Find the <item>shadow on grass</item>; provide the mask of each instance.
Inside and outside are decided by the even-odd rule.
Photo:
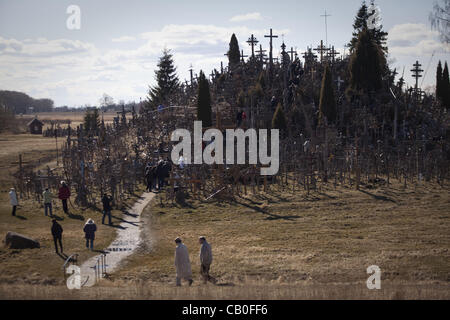
[[[359,190],[360,192],[370,196],[374,198],[375,200],[384,201],[388,202],[397,203],[396,201],[392,199],[385,196],[376,195],[372,193],[363,190]]]
[[[73,214],[69,212],[68,215],[69,218],[72,219],[77,220],[84,221],[85,218],[83,218],[85,217],[79,214]]]
[[[53,215],[48,218],[53,219],[54,219],[58,221],[63,221],[64,219],[64,218],[57,215]]]
[[[28,220],[26,217],[18,215],[14,216],[14,217],[20,220]]]
[[[124,230],[128,228],[124,227],[123,227],[119,225],[111,224],[112,225],[105,224],[101,224],[106,226],[107,226],[107,227],[119,229]]]
[[[236,202],[236,203],[246,207],[255,211],[263,214],[267,216],[266,219],[267,220],[273,221],[277,220],[296,221],[294,220],[301,218],[298,216],[284,216],[273,214],[264,209],[261,208],[256,206],[251,205],[241,202]]]
[[[133,225],[134,226],[138,227],[139,225],[133,222],[128,221],[122,218],[121,218],[111,215],[111,217],[122,222]],[[122,228],[124,227],[119,227]]]

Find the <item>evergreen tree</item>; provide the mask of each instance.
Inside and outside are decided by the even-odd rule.
[[[212,118],[211,101],[209,83],[204,74],[203,71],[200,71],[198,86],[197,112],[197,120],[202,122],[203,127],[212,127]]]
[[[240,62],[240,51],[238,41],[235,35],[236,34],[233,34],[230,41],[229,46],[228,56],[229,62],[229,66],[232,67],[233,67],[239,64]]]
[[[321,90],[319,106],[320,114],[321,121],[323,121],[323,117],[325,116],[327,120],[328,124],[333,124],[336,120],[336,103],[335,98],[332,81],[332,77],[330,68],[326,65],[325,70],[323,77]]]
[[[443,94],[442,88],[443,82],[443,73],[442,64],[440,60],[437,67],[436,80],[436,98],[437,100],[442,102]]]
[[[280,131],[280,135],[282,138],[286,137],[286,133],[287,125],[286,119],[281,103],[279,103],[273,116],[272,123],[272,129],[279,129]]]
[[[86,133],[89,134],[93,135],[97,135],[100,125],[100,120],[98,111],[97,107],[92,110],[87,110],[84,117],[84,128]]]
[[[449,70],[447,62],[446,61],[442,76],[442,102],[443,106],[447,108],[448,110],[450,107],[450,83]]]
[[[382,87],[382,79],[383,71],[386,67],[386,60],[379,46],[371,38],[367,30],[365,30],[360,33],[356,47],[351,57],[349,66],[350,70],[351,78],[350,80],[351,88],[357,91],[361,91],[364,93],[368,93],[372,91],[379,91]]]
[[[367,30],[369,33],[369,35],[377,44],[383,51],[384,55],[388,53],[387,43],[387,39],[388,33],[384,31],[382,24],[379,28],[375,28],[371,30],[368,29],[367,20],[372,16],[374,12],[371,12],[370,7],[367,6],[366,1],[363,2],[358,12],[353,25],[354,30],[352,39],[349,44],[350,50],[352,53],[355,49],[358,41],[359,35],[361,32]],[[374,1],[371,1],[371,6],[374,5]]]
[[[160,59],[158,64],[158,68],[155,72],[155,76],[157,83],[155,87],[150,87],[146,105],[150,110],[155,110],[158,106],[162,104],[168,106],[174,99],[178,89],[180,85],[178,77],[176,73],[176,68],[174,65],[173,56],[170,51],[164,48],[163,55]]]

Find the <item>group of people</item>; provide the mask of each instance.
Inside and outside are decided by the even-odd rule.
[[[172,169],[171,163],[169,159],[165,160],[160,159],[156,165],[147,164],[145,171],[145,175],[147,187],[147,191],[151,192],[154,189],[160,191],[164,187],[165,183],[165,179],[168,178]]]
[[[181,286],[181,280],[188,281],[189,286],[193,284],[191,265],[188,250],[180,238],[175,239],[176,244],[175,255],[176,279],[176,286]],[[213,260],[213,257],[211,245],[209,244],[204,236],[199,237],[199,244],[201,245],[200,250],[199,259],[200,257],[200,271],[205,285],[208,281],[216,285],[217,280],[209,274],[211,265]]]
[[[63,229],[62,227],[53,216],[53,207],[52,202],[55,197],[52,193],[49,188],[46,188],[42,195],[44,208],[44,214],[53,218],[52,221],[51,232],[53,239],[56,253],[59,253],[58,248],[63,253],[62,237]],[[85,234],[86,246],[88,249],[93,250],[95,235],[97,228],[93,220],[92,219],[88,219],[84,226],[83,230]],[[67,185],[65,181],[61,181],[58,191],[58,197],[61,201],[63,210],[67,215],[69,213],[68,204],[71,194],[69,186]],[[103,211],[102,224],[105,224],[105,218],[108,217],[108,224],[112,226],[111,215],[113,198],[104,193],[101,200],[103,205]],[[12,207],[12,216],[16,216],[17,207],[19,206],[18,197],[15,189],[11,188],[9,193],[10,203]]]

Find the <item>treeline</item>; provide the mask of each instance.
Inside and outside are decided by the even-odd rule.
[[[0,105],[5,109],[14,114],[24,114],[36,112],[49,112],[53,111],[54,105],[53,100],[49,99],[35,99],[31,97],[24,93],[15,91],[0,91]]]

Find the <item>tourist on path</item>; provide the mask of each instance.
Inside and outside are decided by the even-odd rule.
[[[45,214],[46,217],[47,215],[48,211],[49,213],[49,215],[52,216],[52,201],[53,195],[50,191],[47,187],[43,193],[43,199]]]
[[[213,260],[212,249],[210,245],[206,240],[207,239],[203,236],[199,238],[199,244],[201,245],[200,252],[201,274],[202,275],[204,284],[207,284],[208,281],[216,285],[217,281],[214,277],[213,277],[209,275],[210,267],[212,263]]]
[[[66,214],[68,214],[68,210],[67,201],[70,197],[71,195],[70,190],[66,183],[63,181],[61,181],[61,186],[59,189],[58,197],[62,202],[63,209]]]
[[[15,216],[16,214],[16,209],[18,205],[17,195],[14,188],[11,188],[9,194],[10,199],[10,203],[12,207],[12,216]]]
[[[53,219],[52,222],[51,232],[52,234],[55,248],[55,252],[58,253],[58,247],[57,243],[59,242],[61,253],[63,253],[62,237],[63,229],[60,224],[55,220],[57,219]]]
[[[108,216],[108,224],[111,225],[111,211],[112,209],[111,204],[112,198],[110,197],[105,193],[102,198],[103,210],[102,224],[104,224],[105,216]]]
[[[92,219],[88,219],[84,227],[83,231],[85,232],[86,246],[88,249],[93,250],[93,246],[95,238],[95,233],[97,230],[97,228],[93,220]]]
[[[187,247],[183,244],[181,239],[177,238],[175,241],[176,245],[175,256],[176,278],[176,286],[181,286],[181,279],[185,280],[189,282],[189,286],[191,286],[193,282],[192,278],[192,274],[190,261]]]

